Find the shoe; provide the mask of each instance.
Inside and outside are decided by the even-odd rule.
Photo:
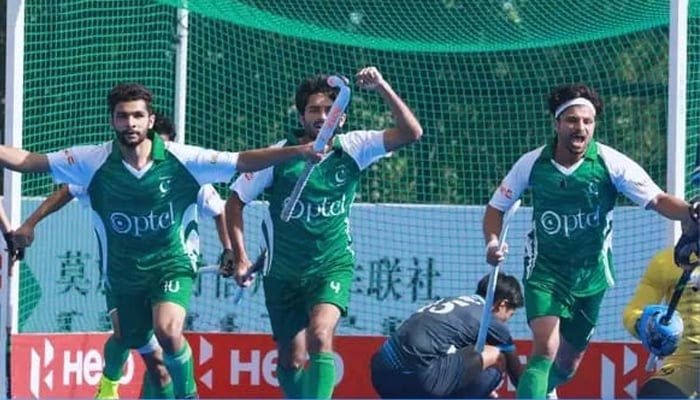
[[[545,398],[548,399],[558,399],[558,395],[555,387],[553,390],[548,393],[547,393]]]
[[[95,395],[95,399],[119,399],[118,391],[119,383],[118,381],[113,381],[107,378],[103,375],[100,379],[97,387],[97,391]]]

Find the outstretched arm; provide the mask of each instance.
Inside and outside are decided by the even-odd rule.
[[[26,173],[33,172],[49,172],[50,170],[48,158],[45,154],[34,153],[21,149],[2,145],[0,148],[0,166],[14,171]]]
[[[395,121],[395,127],[390,128],[385,131],[384,140],[385,150],[389,152],[396,150],[403,146],[419,140],[423,133],[422,127],[413,113],[400,97],[396,94],[392,87],[386,82],[376,67],[367,67],[359,71],[356,75],[356,83],[362,88],[375,90],[380,94],[390,109]]]
[[[67,185],[63,185],[43,202],[24,222],[14,233],[13,237],[15,244],[18,248],[30,247],[34,239],[34,231],[39,222],[49,215],[60,209],[73,199],[73,195],[70,193]]]
[[[249,150],[240,152],[238,158],[236,169],[240,172],[252,172],[264,169],[297,158],[302,158],[315,163],[321,160],[322,154],[314,151],[313,147],[313,143],[303,145],[282,147],[270,147],[262,149]]]

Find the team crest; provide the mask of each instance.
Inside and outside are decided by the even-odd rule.
[[[219,152],[213,152],[212,154],[209,162],[212,164],[216,164],[218,162]]]
[[[588,186],[586,190],[586,193],[589,197],[596,198],[599,196],[598,182],[597,181],[593,181],[588,183]]]
[[[334,174],[333,181],[335,186],[339,187],[346,183],[347,179],[348,179],[347,176],[348,172],[346,167],[344,166],[339,166],[336,170]]]

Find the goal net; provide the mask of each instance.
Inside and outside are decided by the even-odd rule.
[[[295,88],[302,78],[317,73],[336,73],[351,77],[363,66],[376,65],[421,121],[425,134],[420,142],[369,168],[362,179],[351,221],[357,263],[350,309],[338,332],[350,335],[379,335],[391,332],[402,319],[425,302],[437,297],[474,292],[477,280],[487,272],[481,230],[483,207],[508,169],[521,154],[553,138],[552,120],[546,109],[546,97],[555,85],[584,81],[599,90],[606,105],[595,130],[597,139],[622,151],[642,165],[659,185],[665,188],[668,90],[669,14],[667,1],[528,1],[411,0],[398,3],[372,0],[311,2],[263,0],[188,0],[185,143],[225,150],[240,150],[268,146],[299,125],[293,102]],[[26,0],[26,27],[23,144],[27,150],[48,152],[74,145],[111,140],[105,95],[116,82],[141,82],[156,92],[156,109],[172,117],[175,109],[176,51],[181,41],[177,8],[183,1],[107,0]],[[87,212],[74,202],[42,222],[20,271],[19,332],[76,332],[109,330],[98,267],[98,252]],[[621,198],[615,216],[614,253],[618,284],[606,298],[596,336],[597,340],[629,340],[621,324],[621,312],[649,258],[666,244],[665,221]],[[238,289],[233,283],[210,274],[200,276],[186,328],[199,331],[269,332],[261,286],[257,283],[235,304]],[[693,0],[690,5],[687,181],[698,162],[700,10],[700,1]],[[346,130],[387,128],[393,120],[379,95],[354,88]],[[524,235],[529,227],[528,197],[510,232],[511,251],[504,271],[521,276]],[[46,175],[24,175],[22,187],[22,213],[25,218],[55,187]],[[214,264],[221,250],[211,221],[200,221],[201,249],[204,264]],[[256,256],[260,221],[266,210],[263,202],[247,207],[247,249]],[[522,312],[512,323],[516,337],[529,337]],[[219,186],[222,196],[229,196],[225,185]]]

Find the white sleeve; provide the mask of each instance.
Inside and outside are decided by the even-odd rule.
[[[51,173],[55,182],[59,184],[66,183],[87,187],[92,179],[95,173],[106,160],[111,153],[112,149],[112,142],[108,142],[100,145],[92,145],[78,146],[47,154]]]
[[[223,182],[227,183],[235,175],[238,157],[238,153],[230,152],[224,152],[171,142],[165,142],[166,149],[177,158],[194,177],[202,185],[209,183]]]
[[[530,175],[533,167],[545,146],[542,146],[525,154],[514,164],[493,195],[488,204],[492,207],[502,211],[508,210],[520,197],[529,186]]]
[[[271,186],[274,174],[274,167],[270,167],[260,171],[252,172],[248,172],[240,175],[230,187],[230,190],[237,193],[240,199],[246,204],[256,199],[266,188]]]
[[[69,193],[75,198],[76,198],[81,205],[86,208],[91,208],[91,204],[89,196],[86,187],[70,184],[68,186]]]
[[[598,143],[599,154],[602,157],[610,175],[612,182],[619,192],[641,207],[646,208],[647,204],[663,192],[642,167],[630,158],[616,150],[608,146]]]
[[[355,161],[360,169],[363,170],[382,158],[390,154],[386,150],[384,144],[384,130],[379,131],[352,131],[346,134],[339,135],[338,138],[344,151],[350,155]]]
[[[197,199],[198,209],[202,217],[208,217],[212,218],[221,214],[224,210],[225,206],[225,202],[219,195],[215,188],[211,184],[206,184],[200,188]]]
[[[274,167],[268,167],[266,169],[254,172],[248,172],[240,175],[230,186],[230,191],[233,192],[235,191],[243,202],[247,204],[256,199],[264,190],[272,185],[274,174]],[[269,147],[282,147],[286,142],[285,138]]]

